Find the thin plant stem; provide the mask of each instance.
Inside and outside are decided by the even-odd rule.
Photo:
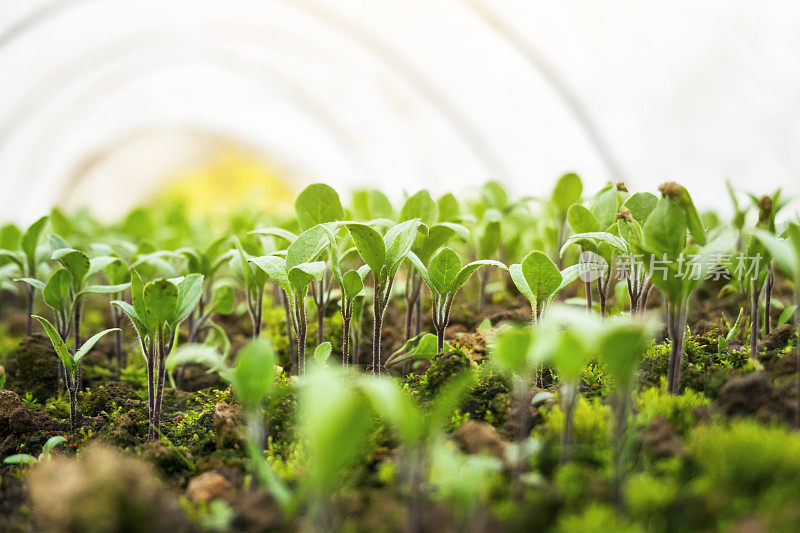
[[[758,280],[754,279],[752,283],[751,306],[751,321],[750,356],[754,361],[758,359],[759,324],[760,313],[759,304],[759,298],[760,294]]]
[[[765,304],[764,321],[764,336],[771,334],[771,318],[772,298],[775,282],[775,269],[774,264],[770,264],[769,273],[765,284],[764,293]]]
[[[27,314],[26,331],[26,335],[29,336],[32,334],[33,318],[32,319],[34,304],[35,290],[32,286],[28,288],[27,295]]]

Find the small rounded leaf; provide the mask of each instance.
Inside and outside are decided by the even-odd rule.
[[[148,283],[144,288],[143,297],[146,315],[151,323],[155,326],[167,322],[171,317],[176,308],[178,297],[178,288],[171,282],[165,279],[161,279]]]
[[[299,224],[302,230],[306,230],[318,224],[337,221],[344,219],[344,211],[338,193],[331,187],[324,184],[318,183],[310,185],[303,190],[298,197],[295,203],[295,208]]]
[[[558,181],[553,191],[552,197],[552,201],[561,212],[566,212],[572,204],[579,203],[583,189],[582,181],[578,175],[574,173],[566,173]]]
[[[261,338],[252,340],[241,349],[233,373],[233,388],[246,410],[251,411],[260,407],[273,385],[275,376],[275,357],[272,345],[268,340]]]
[[[531,292],[539,303],[556,292],[562,283],[563,278],[557,267],[549,257],[543,253],[538,251],[533,251],[524,258],[521,265],[522,274]]]

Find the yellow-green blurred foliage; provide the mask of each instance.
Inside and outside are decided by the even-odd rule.
[[[166,185],[161,201],[184,203],[192,214],[226,215],[243,208],[274,213],[291,210],[295,192],[289,184],[287,175],[263,159],[235,147],[226,147],[205,163],[186,170],[177,176]]]

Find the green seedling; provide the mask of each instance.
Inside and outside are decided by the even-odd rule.
[[[554,252],[557,253],[562,248],[567,236],[567,219],[569,210],[571,206],[580,202],[583,191],[583,186],[582,181],[578,175],[574,173],[568,173],[561,176],[557,182],[552,192],[549,204],[549,207],[552,211],[552,217],[555,228],[555,233]]]
[[[614,184],[610,183],[592,197],[588,208],[580,204],[575,204],[570,207],[566,217],[572,230],[578,234],[599,234],[610,233],[614,235],[619,235],[617,221],[621,214],[629,215],[628,209],[622,211],[622,206],[628,196],[627,189],[623,183]],[[597,286],[601,315],[605,316],[609,291],[614,273],[613,269],[618,250],[603,243],[585,239],[576,240],[573,236],[560,248],[560,257],[564,254],[568,244],[579,243],[583,249],[593,252],[603,258],[607,267],[601,273],[597,280]],[[591,279],[586,283],[587,307],[591,310]],[[632,206],[637,211],[639,206]]]
[[[37,251],[40,238],[42,232],[49,219],[49,216],[43,216],[29,226],[20,239],[20,250],[0,250],[0,258],[10,261],[17,265],[24,278],[31,279],[37,279],[37,271],[41,260]],[[26,335],[31,335],[32,331],[32,319],[35,294],[36,287],[29,284],[27,291],[27,312]]]
[[[642,245],[636,247],[642,252],[643,262],[653,283],[660,291],[667,303],[667,328],[672,345],[667,379],[669,392],[677,395],[680,391],[680,378],[689,298],[703,282],[707,274],[723,255],[731,250],[735,241],[735,234],[721,234],[710,242],[688,191],[677,183],[664,183],[659,189],[663,195],[643,226]]]
[[[459,216],[460,207],[454,197],[449,200],[445,199],[442,203],[443,209],[440,214],[439,204],[433,200],[427,190],[421,190],[413,196],[409,197],[402,208],[400,217],[403,221],[407,220],[420,219],[429,229],[427,234],[418,234],[412,247],[412,252],[418,256],[423,264],[427,264],[431,257],[443,246],[454,237],[458,237],[465,242],[469,236],[469,230],[462,225],[451,221]],[[413,315],[417,315],[415,332],[418,336],[421,325],[421,296],[422,280],[413,267],[409,265],[405,289],[406,310],[405,321],[405,340],[411,338]]]
[[[439,349],[437,336],[430,333],[424,333],[408,340],[403,346],[388,357],[384,365],[387,369],[398,366],[409,361],[415,361],[425,359],[430,360],[442,351],[448,351],[452,349],[451,345],[445,341],[442,349]]]
[[[499,251],[502,241],[501,223],[502,219],[501,215],[496,211],[492,210],[488,210],[485,218],[486,220],[478,240],[478,247],[479,257],[488,258],[494,257]],[[483,312],[486,302],[486,293],[490,272],[489,270],[484,270],[480,278],[479,305],[478,303],[479,312]]]
[[[718,354],[727,354],[729,343],[739,335],[744,314],[744,308],[740,308],[737,318],[725,336],[721,335],[718,336]]]
[[[241,404],[244,415],[245,427],[244,443],[252,472],[261,485],[267,489],[284,512],[293,513],[296,505],[295,496],[268,463],[264,456],[264,444],[267,436],[264,421],[263,406],[275,394],[275,382],[280,370],[276,365],[276,359],[272,345],[267,339],[257,338],[249,341],[239,352],[235,365],[229,364],[227,357],[210,346],[198,344],[188,344],[181,347],[171,354],[168,361],[170,371],[179,366],[190,363],[198,363],[209,367],[209,371],[218,373],[221,378],[230,384]]]
[[[635,388],[635,374],[644,355],[653,341],[654,323],[623,317],[617,317],[594,329],[600,332],[597,344],[597,354],[616,385],[616,398],[614,432],[614,492],[615,502],[620,510],[623,506],[623,491],[627,470],[624,453],[627,427],[631,398]]]
[[[411,250],[418,232],[426,234],[428,229],[419,218],[402,222],[390,228],[383,237],[376,229],[366,224],[349,222],[343,224],[348,230],[362,259],[368,267],[373,276],[373,344],[372,373],[380,373],[381,361],[381,340],[384,314],[392,295],[392,290],[398,268]]]
[[[166,360],[174,345],[179,327],[195,308],[202,292],[203,277],[199,274],[191,274],[175,282],[163,278],[144,284],[138,273],[133,272],[131,283],[132,304],[119,300],[111,301],[112,305],[119,307],[130,320],[136,331],[147,367],[149,422],[148,440],[155,440],[159,426],[164,385],[167,369]]]
[[[103,270],[106,278],[110,285],[119,287],[130,286],[131,275],[129,267],[120,257],[108,256],[113,258],[108,263]],[[120,308],[116,306],[111,306],[113,323],[114,327],[120,329],[115,334],[115,344],[116,378],[119,379],[122,371],[127,365],[127,359],[123,347],[121,330],[123,323],[124,315]],[[118,300],[123,300],[124,289],[111,294],[112,298]]]
[[[570,245],[578,244],[583,249],[602,257],[606,265],[611,266],[616,257],[622,257],[629,302],[632,314],[640,314],[644,312],[649,294],[652,288],[652,281],[648,278],[642,264],[635,260],[633,251],[635,246],[640,246],[642,239],[642,228],[657,204],[659,198],[649,193],[635,193],[626,199],[619,208],[615,220],[610,227],[602,230],[594,211],[579,204],[573,205],[570,209],[568,217],[570,225],[575,234],[568,239],[561,250],[562,256]],[[613,275],[610,268],[606,268],[598,280],[598,291],[600,299],[601,315],[605,316],[608,285]],[[609,209],[621,194],[612,190],[613,194],[605,193],[608,199],[593,206],[598,215],[602,215],[606,210],[600,208],[607,202]],[[587,308],[592,309],[591,280],[586,280]],[[609,221],[607,217],[603,223]]]
[[[454,298],[458,292],[478,269],[484,266],[492,266],[504,270],[508,270],[506,266],[498,261],[490,260],[482,260],[474,261],[462,267],[461,260],[456,252],[449,248],[444,248],[431,259],[427,267],[422,262],[413,252],[409,252],[407,257],[417,270],[433,295],[432,319],[437,338],[437,344],[439,353],[443,348],[445,331],[449,323],[451,310]]]
[[[476,378],[474,372],[469,370],[447,382],[431,403],[424,407],[419,405],[412,396],[393,380],[385,378],[362,380],[359,386],[379,416],[390,425],[402,443],[403,459],[403,471],[407,493],[406,500],[409,531],[419,531],[423,499],[424,472],[430,459],[432,448],[441,437],[454,412],[466,394],[474,384]]]
[[[3,464],[16,465],[24,465],[31,466],[40,462],[50,459],[50,455],[53,449],[60,444],[68,441],[64,436],[55,436],[48,439],[42,447],[42,451],[37,457],[29,454],[14,454],[3,459]]]
[[[344,210],[337,192],[331,187],[324,184],[318,183],[310,185],[303,190],[295,201],[295,210],[298,223],[301,231],[306,231],[320,224],[327,224],[343,220],[344,216]],[[332,266],[326,266],[325,271],[320,279],[316,279],[311,283],[310,292],[317,311],[317,344],[322,344],[324,337],[324,319],[331,297],[332,285],[329,273]],[[272,227],[255,230],[250,233],[276,237],[284,239],[291,244],[298,238],[296,234],[283,228]],[[291,323],[293,319],[290,314],[287,318]],[[327,263],[329,258],[319,258]]]
[[[91,259],[82,252],[71,248],[63,239],[56,235],[49,236],[50,245],[53,250],[52,258],[60,263],[60,268],[55,270],[46,284],[35,278],[22,278],[18,280],[42,292],[46,304],[53,310],[56,330],[62,339],[67,340],[70,330],[73,329],[74,351],[78,350],[82,342],[81,335],[81,314],[83,297],[90,294],[117,294],[127,289],[130,284],[126,282],[112,285],[89,284],[89,280],[103,270],[115,259],[103,256]],[[81,370],[79,364],[77,383],[78,391],[82,388]],[[65,383],[62,363],[59,363],[61,380]]]
[[[357,221],[367,221],[379,219],[394,220],[396,216],[395,211],[389,199],[383,192],[373,189],[362,189],[352,192],[350,208],[348,210]]]
[[[531,429],[528,424],[528,407],[531,403],[531,386],[538,378],[540,367],[548,361],[542,357],[545,353],[533,349],[533,338],[531,328],[516,327],[501,332],[493,341],[490,346],[491,364],[510,377],[512,384],[512,396],[516,405],[516,411],[519,417],[516,421],[516,431],[514,438],[513,466],[514,472],[514,493],[517,500],[522,497],[522,478],[528,458],[528,448],[527,444]]]
[[[305,301],[309,291],[309,286],[312,282],[321,280],[324,276],[327,268],[325,261],[319,260],[322,255],[327,253],[329,238],[325,227],[317,225],[301,233],[291,244],[286,252],[285,257],[275,254],[249,258],[248,261],[283,290],[286,295],[291,311],[291,325],[296,337],[297,361],[293,361],[293,373],[302,375],[305,371],[305,356],[307,332],[307,315]]]
[[[299,485],[299,492],[305,500],[309,501],[311,514],[316,525],[320,531],[335,531],[332,515],[334,497],[341,489],[348,473],[365,455],[375,423],[373,413],[363,394],[353,394],[357,382],[353,373],[348,377],[345,370],[319,365],[301,381],[298,398],[299,433],[306,459],[306,468]]]
[[[790,322],[797,311],[797,305],[792,305],[786,307],[781,313],[777,322],[776,326],[779,327],[784,325]]]
[[[72,431],[77,428],[77,398],[78,386],[77,379],[81,360],[86,356],[100,338],[106,334],[116,329],[108,329],[101,332],[88,339],[80,348],[73,353],[68,349],[64,341],[55,328],[48,320],[35,314],[34,317],[41,323],[65,369],[66,387],[69,395],[70,409],[70,423]]]
[[[305,188],[296,199],[295,208],[301,231],[306,231],[317,225],[344,220],[344,211],[338,193],[330,186],[323,184],[312,184]],[[327,267],[321,278],[311,282],[311,295],[317,309],[317,344],[322,344],[324,337],[324,318],[331,296],[332,285],[329,273],[331,267]]]
[[[580,376],[586,364],[594,357],[603,326],[602,322],[592,315],[565,307],[554,307],[544,320],[538,323],[534,329],[532,350],[539,358],[551,362],[557,371],[560,385],[561,404],[564,415],[562,438],[562,464],[571,460],[573,438],[572,434],[574,411],[578,397]]]
[[[234,248],[230,262],[231,268],[243,284],[246,306],[252,325],[252,338],[257,338],[260,334],[262,323],[264,287],[269,279],[268,274],[263,270],[251,264],[252,257],[245,252],[239,240],[234,236]]]
[[[329,253],[332,273],[341,290],[340,307],[343,320],[342,349],[342,361],[345,366],[350,366],[351,327],[356,307],[358,305],[358,319],[360,319],[362,295],[364,288],[364,278],[369,271],[369,267],[365,265],[357,270],[342,271],[342,256],[339,251],[333,227],[327,224],[321,226],[325,231],[328,237]]]
[[[446,501],[454,508],[458,525],[460,531],[468,531],[475,522],[475,518],[481,508],[481,501],[488,496],[491,479],[502,471],[503,463],[500,459],[484,455],[462,454],[451,441],[437,441],[431,452],[431,467],[428,481],[433,488],[432,498]]]
[[[800,226],[796,223],[789,223],[787,228],[780,238],[768,231],[757,229],[753,231],[753,235],[764,245],[780,270],[793,282],[795,291],[795,310],[800,306]],[[796,391],[800,398],[800,357],[797,357],[797,374]],[[800,331],[800,313],[795,312],[795,331]],[[800,408],[796,413],[796,426],[800,429]]]
[[[751,195],[752,202],[757,205],[759,209],[759,222],[756,226],[760,229],[765,229],[774,234],[776,233],[775,219],[778,213],[789,203],[788,199],[784,197],[779,189],[771,196],[764,196],[760,198]],[[763,287],[764,299],[764,318],[763,322],[765,335],[769,335],[772,329],[771,314],[773,303],[772,299],[775,283],[775,270],[774,265],[770,259],[766,280]]]
[[[765,302],[769,302],[766,306],[771,307],[771,294],[772,288],[770,280],[772,274],[771,259],[764,245],[756,238],[746,233],[742,239],[743,251],[732,254],[730,261],[727,266],[735,283],[744,295],[750,295],[750,357],[754,360],[758,359],[758,345],[761,322],[760,297],[762,290],[765,286]],[[755,229],[775,234],[775,220],[774,203],[771,197],[765,195],[757,203],[759,216]],[[748,268],[741,267],[749,263]]]
[[[196,273],[203,275],[203,290],[196,309],[187,318],[188,335],[187,342],[195,342],[214,313],[228,314],[232,311],[234,303],[234,296],[232,288],[227,284],[215,284],[215,277],[220,268],[229,260],[230,254],[222,249],[229,238],[224,236],[216,239],[204,249],[185,247],[179,248],[175,253],[185,258],[184,275]]]
[[[586,269],[586,265],[574,265],[561,271],[547,255],[538,251],[532,251],[519,263],[512,264],[508,268],[511,279],[521,294],[527,298],[531,306],[531,322],[535,325],[542,317],[544,312],[558,293],[575,281]]]

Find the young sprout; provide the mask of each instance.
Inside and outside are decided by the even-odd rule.
[[[407,257],[417,270],[433,295],[432,319],[437,338],[437,348],[440,353],[443,348],[445,331],[449,323],[451,309],[455,295],[469,280],[474,273],[482,266],[493,266],[507,271],[506,266],[498,261],[490,260],[480,260],[469,263],[462,267],[461,259],[451,248],[444,248],[431,259],[427,267],[422,262],[413,252],[409,252]]]
[[[406,342],[386,359],[384,366],[388,369],[407,362],[424,359],[431,360],[437,355],[443,351],[449,351],[453,348],[449,343],[445,341],[442,349],[438,349],[438,342],[437,335],[429,333],[424,333],[410,339]]]
[[[709,242],[703,225],[688,191],[677,183],[669,182],[660,187],[662,197],[642,228],[643,232],[642,244],[635,247],[642,252],[644,264],[653,283],[661,292],[667,303],[667,328],[672,345],[667,378],[669,392],[677,395],[680,391],[680,376],[689,299],[721,256],[733,247],[735,235],[723,234]],[[689,240],[687,234],[691,235],[693,242]]]
[[[553,211],[553,221],[555,225],[556,235],[554,250],[556,255],[562,248],[567,235],[567,229],[566,227],[568,212],[572,205],[580,202],[583,191],[583,185],[579,176],[574,173],[568,173],[561,176],[557,182],[552,192],[550,202],[548,204]]]
[[[530,433],[528,425],[528,415],[531,402],[531,384],[538,374],[540,367],[547,361],[541,357],[545,353],[533,349],[533,336],[530,328],[512,328],[501,333],[496,337],[491,346],[491,363],[502,372],[511,376],[512,384],[512,396],[516,405],[516,411],[519,418],[516,422],[516,432],[514,436],[514,492],[517,499],[522,498],[522,487],[521,478],[524,472],[528,452],[526,444]]]
[[[534,328],[532,349],[540,358],[551,361],[558,374],[560,386],[561,404],[564,415],[562,438],[562,450],[561,462],[565,463],[571,460],[573,438],[572,434],[574,411],[579,393],[579,380],[584,367],[595,354],[595,350],[603,325],[592,315],[565,307],[556,307]]]
[[[298,393],[298,430],[306,463],[305,472],[299,481],[299,494],[309,501],[311,516],[319,531],[335,531],[340,529],[333,522],[333,498],[341,489],[348,473],[365,456],[375,424],[374,416],[364,395],[353,392],[357,382],[353,373],[348,377],[345,370],[318,365],[301,381]]]
[[[508,268],[511,278],[518,290],[527,298],[531,305],[531,322],[534,324],[540,320],[545,310],[557,294],[577,279],[586,268],[584,265],[574,265],[560,271],[550,258],[542,252],[532,251],[525,257],[521,263],[512,264]]]
[[[647,220],[657,204],[658,198],[650,193],[636,193],[628,198],[619,208],[615,222],[606,230],[602,230],[593,212],[580,204],[573,205],[569,212],[569,222],[575,234],[568,239],[561,251],[562,256],[570,245],[579,244],[581,248],[602,257],[606,265],[611,265],[617,255],[624,260],[625,275],[632,314],[639,314],[644,312],[649,294],[652,287],[652,281],[647,277],[642,265],[634,259],[633,248],[640,245],[642,240],[642,226]],[[613,273],[610,268],[606,268],[598,281],[598,287],[600,298],[601,315],[606,316],[606,291]],[[587,281],[586,289],[587,295],[587,306],[591,309],[591,282]]]
[[[599,329],[600,337],[597,343],[597,354],[614,381],[616,388],[616,397],[614,435],[614,491],[615,501],[620,509],[623,504],[623,490],[626,472],[624,450],[631,396],[635,387],[635,373],[643,357],[653,340],[654,325],[650,322],[623,317],[618,317],[603,324]]]
[[[295,503],[294,496],[266,460],[263,453],[266,434],[263,411],[264,404],[275,395],[275,381],[279,371],[272,345],[267,339],[257,338],[249,341],[239,352],[234,367],[229,364],[226,357],[207,345],[193,344],[184,345],[171,354],[168,361],[170,371],[179,366],[189,363],[199,363],[207,366],[230,384],[241,404],[245,422],[244,443],[252,472],[261,485],[267,489],[284,512],[293,513]]]
[[[424,264],[428,263],[433,254],[455,236],[465,241],[469,236],[469,230],[464,226],[442,218],[439,208],[439,204],[433,200],[427,190],[422,190],[407,199],[402,209],[400,217],[402,221],[419,219],[430,228],[427,234],[418,234],[412,247],[412,252],[417,255]],[[408,340],[411,336],[413,313],[417,314],[415,334],[419,334],[419,329],[421,321],[421,302],[420,297],[422,285],[422,281],[413,267],[409,266],[405,290],[406,309],[405,324],[405,339]],[[457,202],[454,197],[452,200],[445,200],[443,215],[449,218],[454,216],[453,209],[458,210]]]
[[[110,285],[121,287],[125,285],[130,286],[131,275],[129,267],[121,258],[110,256],[113,259],[105,266],[104,271],[105,276]],[[121,329],[124,316],[120,308],[116,306],[111,306],[113,322],[114,327],[119,329],[115,334],[115,345],[116,377],[118,380],[123,370],[127,365],[127,360],[122,343],[122,333]],[[113,299],[121,300],[123,297],[124,289],[111,294]]]
[[[24,275],[20,263],[11,257],[15,255],[14,250],[19,250],[22,232],[14,223],[8,223],[0,227],[0,318],[4,313],[4,309],[5,291],[19,295],[19,288],[13,281],[14,279]],[[17,259],[22,258],[18,254]]]
[[[480,257],[489,258],[493,257],[498,251],[502,242],[501,223],[502,218],[498,216],[497,212],[487,211],[486,222],[480,235],[478,242],[478,251]],[[485,270],[480,277],[479,306],[478,304],[479,312],[483,312],[486,302],[486,293],[490,272],[489,270]]]
[[[753,265],[753,271],[746,273],[732,265],[732,269],[736,275],[737,279],[745,289],[750,281],[749,291],[751,298],[751,306],[750,357],[754,360],[758,360],[758,344],[760,329],[760,307],[759,303],[762,286],[769,285],[770,269],[771,260],[763,244],[757,238],[750,236],[745,247],[745,255],[736,261],[747,261],[754,257],[758,259]],[[774,206],[772,198],[768,196],[763,196],[758,203],[759,215],[756,229],[775,234],[775,221]],[[766,297],[767,301],[771,301],[771,295]],[[748,275],[750,279],[745,279]],[[768,311],[765,316],[769,316]]]
[[[49,220],[49,216],[43,216],[36,221],[25,231],[20,240],[20,246],[21,250],[4,250],[0,251],[0,257],[14,262],[18,267],[24,278],[31,279],[36,279],[38,266],[41,261],[37,253],[38,244],[40,237],[42,231]],[[32,331],[32,320],[34,300],[36,287],[29,284],[27,292],[27,312],[26,335],[31,335]]]
[[[339,285],[341,290],[340,306],[343,320],[342,353],[342,361],[345,366],[349,366],[350,358],[351,325],[356,305],[361,298],[364,287],[363,281],[370,268],[365,265],[357,270],[352,270],[342,273],[341,258],[333,228],[329,225],[322,225],[329,239],[329,254],[333,276]]]
[[[795,331],[800,331],[800,226],[796,223],[790,223],[781,238],[763,229],[755,229],[752,234],[763,244],[772,257],[776,264],[793,283],[795,290]],[[797,397],[800,398],[800,355],[797,359],[797,378],[796,387]],[[796,409],[796,427],[800,428],[800,409]]]
[[[727,353],[729,343],[738,336],[741,326],[744,313],[744,308],[742,307],[739,311],[738,315],[734,323],[730,328],[728,333],[724,336],[719,334],[718,338],[717,349],[719,354],[722,355]]]
[[[476,377],[474,371],[468,370],[463,373],[450,379],[432,401],[424,407],[418,404],[414,398],[395,381],[387,378],[373,379],[365,379],[360,382],[360,388],[379,416],[389,424],[402,444],[402,468],[407,489],[406,499],[408,527],[409,531],[421,531],[421,520],[424,472],[433,448],[442,435],[454,412],[466,394],[475,383]]]
[[[354,216],[355,220],[362,221],[367,221],[379,219],[394,220],[396,214],[391,202],[387,196],[379,190],[370,189],[355,190],[352,194],[350,207],[348,210]]]
[[[92,294],[115,294],[128,289],[129,283],[123,282],[117,285],[90,285],[89,281],[95,276],[100,273],[110,264],[117,259],[110,256],[101,256],[90,259],[88,255],[71,247],[64,239],[57,235],[49,235],[48,239],[52,250],[52,259],[57,261],[71,274],[72,321],[73,319],[75,349],[80,343],[80,327],[83,295]]]
[[[318,259],[326,253],[329,242],[328,231],[320,224],[300,234],[289,247],[285,257],[278,255],[268,255],[248,258],[249,262],[281,288],[287,296],[291,311],[291,325],[296,337],[297,357],[293,370],[294,374],[303,374],[305,370],[305,356],[307,332],[307,318],[305,300],[311,283],[322,279],[327,269],[326,262]]]
[[[372,373],[380,373],[381,359],[381,338],[384,314],[390,300],[397,270],[412,248],[417,232],[427,233],[428,229],[419,219],[413,219],[396,225],[389,229],[383,237],[372,227],[366,224],[349,222],[344,224],[351,236],[358,252],[372,273],[373,279],[373,317],[374,315]]]
[[[301,231],[306,231],[320,224],[327,224],[342,220],[344,216],[344,210],[337,192],[331,187],[325,184],[318,183],[310,185],[303,190],[295,201],[295,211]],[[317,344],[322,344],[324,337],[324,319],[331,296],[332,285],[329,273],[330,268],[326,265],[326,269],[321,279],[316,279],[312,282],[310,292],[317,311]],[[272,227],[257,229],[251,232],[253,234],[277,237],[292,243],[299,237],[294,233],[283,228]],[[293,319],[290,310],[287,314],[287,322],[291,323]],[[328,258],[319,258],[326,262]]]
[[[495,475],[502,471],[503,463],[499,458],[483,455],[477,455],[461,453],[452,441],[437,441],[431,453],[431,467],[428,481],[434,488],[433,496],[446,501],[454,508],[459,531],[470,531],[481,508],[481,500],[487,497],[491,487],[490,482]]]
[[[295,209],[301,231],[306,231],[317,225],[344,220],[344,211],[338,193],[330,186],[323,184],[312,184],[305,188],[295,201]],[[317,344],[322,344],[324,337],[324,318],[330,298],[332,286],[328,267],[321,278],[313,281],[311,285],[311,294],[317,310]]]
[[[73,353],[68,349],[64,341],[55,328],[48,320],[35,314],[34,317],[41,323],[65,369],[66,385],[69,394],[70,410],[70,423],[72,431],[77,428],[77,399],[78,385],[77,381],[80,362],[88,353],[102,336],[117,329],[108,329],[101,332],[88,339],[80,348]]]
[[[352,340],[352,349],[347,351],[352,354],[352,364],[356,366],[360,365],[360,354],[361,340],[363,332],[363,325],[364,303],[366,298],[363,293],[357,296],[353,302],[350,321],[350,328]]]
[[[21,278],[20,280],[41,291],[46,304],[54,310],[56,332],[66,341],[71,328],[73,328],[74,350],[78,351],[82,340],[80,335],[82,298],[88,294],[113,294],[122,292],[128,288],[129,282],[115,285],[92,285],[87,282],[111,262],[111,257],[100,257],[91,259],[84,253],[68,247],[67,242],[54,234],[49,237],[51,248],[54,248],[53,256],[62,266],[51,275],[47,285],[34,278]],[[81,368],[78,364],[77,385],[78,390],[82,389]],[[60,362],[60,375],[63,382],[63,367]]]
[[[171,351],[177,335],[178,328],[194,309],[201,295],[203,278],[201,274],[191,274],[175,282],[163,278],[144,284],[138,273],[134,271],[131,282],[132,304],[118,300],[111,301],[112,305],[119,307],[128,317],[136,330],[147,366],[149,422],[148,438],[154,441],[159,429],[164,383],[167,370],[166,362],[167,356]]]
[[[264,287],[269,278],[266,272],[250,264],[251,256],[245,252],[239,240],[235,236],[234,239],[235,250],[233,251],[232,258],[230,262],[232,270],[243,283],[248,314],[251,320],[252,326],[252,338],[257,338],[260,334],[262,324],[263,304]]]
[[[771,233],[776,234],[775,220],[779,212],[790,202],[779,188],[773,195],[759,198],[751,194],[752,202],[759,207],[759,211],[767,210],[771,211],[769,218],[769,222],[764,224],[761,229],[765,229]],[[768,274],[764,286],[764,334],[769,335],[772,328],[771,314],[772,308],[772,295],[775,283],[775,264],[770,260],[768,268]]]
[[[68,441],[64,436],[55,436],[49,438],[42,447],[42,451],[37,457],[29,454],[16,454],[4,458],[3,463],[4,464],[26,465],[31,466],[44,460],[50,460],[50,453],[56,446]]]
[[[187,318],[188,335],[187,342],[194,342],[198,340],[198,335],[202,332],[211,316],[215,313],[227,314],[232,311],[234,300],[232,288],[226,284],[214,284],[217,271],[229,260],[229,252],[221,250],[229,238],[224,236],[216,239],[204,249],[187,247],[179,248],[175,253],[184,257],[186,261],[185,267],[185,274],[197,273],[203,275],[203,290],[196,309]]]

